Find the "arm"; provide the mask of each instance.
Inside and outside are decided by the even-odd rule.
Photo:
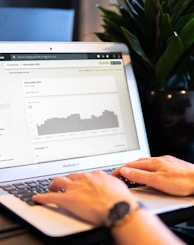
[[[120,168],[116,169],[113,173],[114,176],[119,176],[121,175],[130,180],[139,183],[145,184],[169,194],[181,196],[188,196],[194,194],[194,164],[189,163],[171,156],[163,156],[161,157],[143,158],[133,162],[131,162]]]
[[[122,201],[131,202],[131,199],[135,201],[135,197],[131,193],[125,184],[119,179],[100,171],[97,171],[89,173],[75,173],[71,174],[67,177],[59,177],[55,178],[50,187],[51,192],[46,194],[40,194],[33,197],[34,201],[44,204],[49,203],[53,203],[63,207],[78,217],[96,226],[103,225],[106,216],[115,203]],[[151,244],[164,245],[168,244],[175,245],[183,244],[183,242],[176,238],[157,217],[149,213],[149,211],[145,209],[136,209],[120,225],[111,227],[110,230],[117,244],[122,245]],[[58,192],[61,188],[65,192]]]
[[[152,215],[147,211],[142,209],[137,212],[135,216],[133,216],[132,220],[130,220],[122,226],[114,227],[111,230],[112,235],[114,239],[118,245],[135,245],[139,244],[150,245],[152,244],[163,245],[169,244],[174,245],[178,245],[185,244],[181,241],[170,232],[167,227],[163,225],[159,219],[156,216]]]

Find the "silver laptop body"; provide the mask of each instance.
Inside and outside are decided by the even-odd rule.
[[[34,42],[1,42],[0,47],[0,186],[9,186],[13,184],[34,181],[38,179],[50,179],[59,175],[65,175],[74,171],[110,170],[130,161],[143,157],[149,157],[150,155],[138,93],[136,84],[127,47],[123,44],[101,42],[97,43],[75,42],[66,43]],[[31,205],[0,188],[0,203],[34,227],[48,236],[57,237],[63,236],[92,229],[94,227],[75,218],[65,210],[54,205],[43,206],[39,205]]]

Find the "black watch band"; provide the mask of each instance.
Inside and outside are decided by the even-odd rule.
[[[116,226],[121,224],[136,211],[140,208],[144,207],[145,206],[141,203],[134,200],[130,200],[129,202],[123,201],[117,203],[110,209],[108,214],[105,219],[104,224],[107,227]]]

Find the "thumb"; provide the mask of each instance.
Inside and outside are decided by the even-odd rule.
[[[152,179],[153,175],[151,172],[150,172],[142,170],[130,168],[128,167],[122,167],[120,170],[120,174],[124,177],[133,182],[137,182],[136,183],[149,185],[153,178]]]

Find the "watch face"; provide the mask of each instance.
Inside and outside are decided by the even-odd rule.
[[[115,205],[115,206],[110,210],[108,218],[110,223],[114,224],[114,223],[118,222],[124,218],[129,212],[130,211],[130,207],[128,203],[126,202],[120,202],[116,204]]]

